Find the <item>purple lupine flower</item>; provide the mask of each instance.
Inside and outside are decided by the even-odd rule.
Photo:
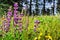
[[[8,9],[6,20],[7,18],[7,22],[6,26],[9,27],[10,25],[11,18],[12,14],[11,8]]]
[[[14,3],[14,10],[17,10],[18,8],[18,3]]]
[[[18,12],[17,10],[18,9],[18,3],[16,3],[14,4],[14,15],[16,16]],[[16,14],[16,15],[15,15]]]
[[[14,10],[14,14],[17,14],[19,12],[16,10]]]
[[[7,27],[10,27],[10,22],[8,22]]]
[[[18,17],[17,16],[17,14],[14,14],[14,18]]]
[[[12,16],[12,12],[8,12],[7,15],[8,16]]]
[[[17,24],[18,23],[18,19],[16,18],[14,18],[14,22]]]
[[[18,18],[16,17],[14,18],[14,22],[15,24],[14,25],[18,24]]]
[[[19,22],[19,31],[22,32],[22,22]]]
[[[9,26],[9,25],[7,21],[8,20],[4,20],[4,24],[3,22],[4,27],[4,31],[7,32],[8,32],[9,28],[8,30]]]
[[[7,18],[7,26],[10,27],[11,18]]]
[[[17,13],[19,12],[17,11],[18,9],[18,3],[14,3],[14,22],[15,24],[14,25],[18,24],[18,18],[19,20],[18,15]]]
[[[6,19],[7,19],[7,23],[6,26],[9,27],[10,27],[11,17],[8,16]]]
[[[18,8],[19,7],[14,7],[14,10],[17,10]]]
[[[8,22],[9,24],[11,20],[11,19],[12,18],[8,15],[6,18]]]
[[[9,7],[7,14],[7,16],[12,16],[12,12],[10,8]]]
[[[14,14],[14,21],[17,25],[19,19],[17,14]]]
[[[34,29],[35,33],[36,32],[36,28],[39,26],[37,25],[41,22],[39,20],[35,20],[34,24],[35,22]]]
[[[14,21],[17,25],[18,21],[18,17],[17,12],[19,11],[14,10]]]
[[[10,31],[9,30],[9,28],[5,27],[4,30],[6,32]]]
[[[14,17],[18,17],[17,16],[18,11],[16,9],[15,11],[16,8],[14,10]],[[17,7],[18,3],[16,3],[15,2],[14,7],[16,7]]]
[[[17,7],[18,5],[17,1],[15,4],[14,2],[14,7]]]
[[[10,16],[6,16],[8,17],[5,19],[9,20],[7,21],[10,22],[11,18]]]
[[[9,25],[11,18],[12,14],[11,7],[8,9],[7,15],[7,19],[6,17],[8,24],[9,26],[10,24]]]
[[[7,27],[9,27],[10,23],[7,21],[9,20],[7,20],[4,25]]]

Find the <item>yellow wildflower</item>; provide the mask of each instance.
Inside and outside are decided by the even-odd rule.
[[[38,39],[39,40],[40,40],[40,39],[42,35],[42,33],[40,33]]]
[[[42,33],[40,33],[40,36],[42,36]]]
[[[45,36],[45,38],[49,40],[49,39],[52,40],[52,37],[50,36]]]
[[[38,38],[36,37],[33,39],[36,40]]]

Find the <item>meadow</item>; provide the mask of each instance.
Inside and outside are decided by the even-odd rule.
[[[0,15],[3,17],[0,17],[0,40],[60,40],[60,16],[58,15],[54,16],[54,15],[47,16],[49,15],[45,15],[37,16],[39,15],[32,16],[28,16],[30,15],[26,13],[26,9],[25,8],[23,9],[22,10],[21,14],[18,10],[19,6],[18,8],[18,3],[14,3],[13,8],[12,6],[8,8],[8,10],[6,14],[4,15],[5,14]],[[25,10],[24,14],[23,11],[23,10]],[[1,10],[0,12],[2,12]],[[2,8],[2,10],[3,10],[3,9]],[[27,15],[26,16],[26,14],[27,14]]]
[[[29,17],[28,16],[23,16],[23,21],[22,22],[24,23],[22,25],[23,25],[22,32],[19,32],[19,30],[15,28],[18,28],[18,26],[14,27],[14,25],[13,25],[13,17],[11,18],[10,28],[8,32],[7,33],[5,32],[0,28],[0,40],[60,40],[60,16],[48,16],[46,15],[46,16],[34,16],[34,17],[33,16],[29,16]],[[39,20],[41,22],[39,23],[38,28],[36,28],[36,31],[34,31],[34,22],[35,20]],[[26,25],[27,23],[26,23],[26,20],[29,20],[29,22],[28,21],[29,24],[28,27],[26,28]],[[2,21],[3,21],[2,18],[0,19],[0,25],[2,25]],[[26,28],[26,29],[25,28]],[[26,30],[27,29],[27,30]]]

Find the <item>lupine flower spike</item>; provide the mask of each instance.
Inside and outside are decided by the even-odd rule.
[[[14,3],[14,10],[17,10],[18,8],[18,3],[16,3],[18,2]]]
[[[10,24],[12,13],[11,8],[10,6],[7,13],[7,17],[6,17],[8,24],[8,26],[9,28]]]
[[[16,26],[18,22],[18,3],[14,3],[14,26]]]
[[[8,25],[7,20],[6,18],[3,22],[3,31],[8,32],[9,28]]]
[[[19,31],[22,32],[22,22],[19,22]]]
[[[34,30],[35,32],[38,27],[38,24],[41,22],[39,20],[35,20],[34,25]]]
[[[11,7],[8,9],[7,16],[11,16],[10,17],[12,16],[12,12]]]

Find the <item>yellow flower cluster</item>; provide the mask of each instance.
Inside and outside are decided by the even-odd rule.
[[[45,36],[46,39],[48,40],[52,40],[52,37],[48,35],[49,36]]]
[[[34,40],[38,40],[36,39],[40,40],[42,35],[42,33],[40,33],[39,36],[34,38]]]

